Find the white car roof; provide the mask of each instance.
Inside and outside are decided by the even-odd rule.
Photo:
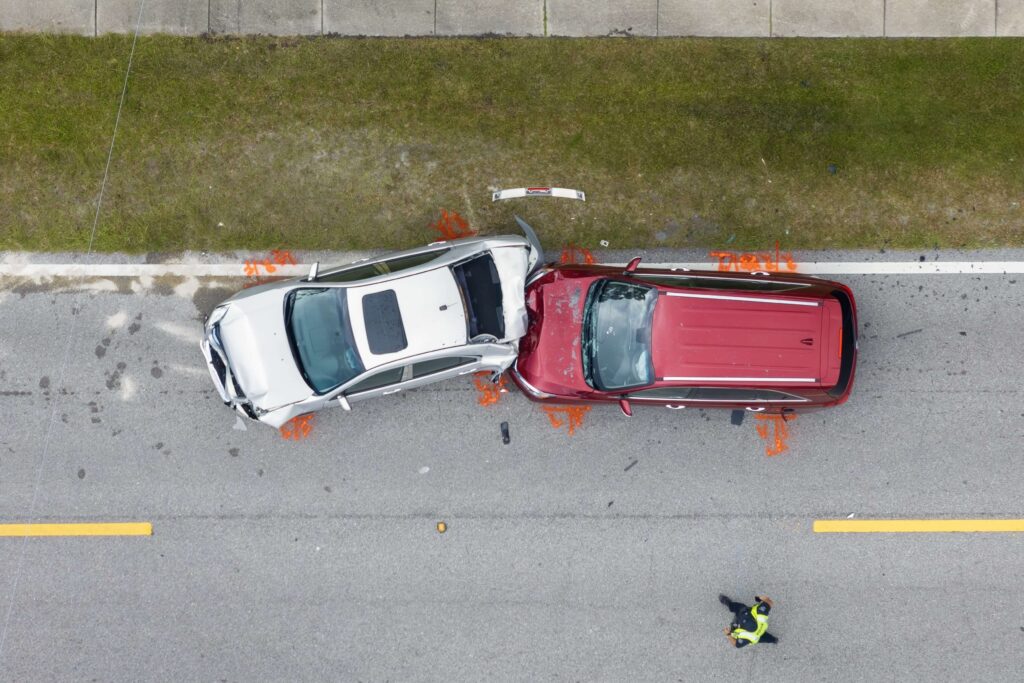
[[[424,353],[467,344],[467,330],[466,315],[460,291],[449,268],[441,267],[430,270],[373,284],[348,288],[348,307],[353,333],[359,353],[367,370],[388,363]],[[374,354],[371,350],[364,313],[363,300],[367,295],[394,290],[407,342],[406,347],[393,353]]]

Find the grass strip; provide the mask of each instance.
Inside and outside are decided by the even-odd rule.
[[[148,36],[139,41],[95,246],[99,250],[162,251],[252,248],[358,249],[422,244],[442,208],[457,211],[483,232],[510,231],[513,210],[527,217],[551,245],[686,246],[764,248],[779,240],[785,248],[864,247],[972,247],[1024,245],[1024,41],[1012,39],[873,40],[743,39],[309,39]],[[0,34],[0,249],[59,250],[84,248],[132,38]],[[547,184],[584,189],[588,203],[541,199],[491,204],[487,188]]]

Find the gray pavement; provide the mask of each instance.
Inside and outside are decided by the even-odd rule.
[[[141,0],[4,0],[0,5],[0,31],[63,32],[96,35],[111,32],[133,32],[137,24],[143,33],[201,34],[208,33],[291,35],[324,35],[428,36],[433,35],[602,36],[907,37],[1024,36],[1024,2],[1017,0],[698,0],[390,0],[146,0],[139,22]]]
[[[859,298],[861,353],[854,395],[843,408],[797,417],[786,454],[769,458],[751,420],[733,427],[726,412],[641,410],[629,421],[614,409],[594,408],[574,437],[552,426],[540,407],[513,393],[484,408],[471,382],[451,382],[342,411],[320,413],[307,440],[285,442],[276,431],[239,420],[218,401],[196,346],[203,316],[244,280],[203,280],[198,290],[166,281],[42,282],[0,278],[0,408],[7,418],[0,439],[0,518],[4,521],[152,521],[153,538],[0,539],[0,616],[12,610],[0,653],[1,680],[633,680],[940,681],[1019,680],[1024,539],[1019,535],[814,535],[814,518],[1020,516],[1021,356],[1014,340],[1024,324],[1020,276],[845,276]],[[778,601],[771,628],[781,644],[732,652],[720,631],[729,617],[715,599],[720,591],[745,601],[762,591]],[[916,253],[795,255],[797,258],[916,260]],[[972,258],[1020,259],[1020,252],[972,252]],[[499,422],[510,422],[512,444],[501,445]],[[662,252],[660,260],[693,260],[693,253]],[[930,253],[927,258],[962,259],[964,254]]]

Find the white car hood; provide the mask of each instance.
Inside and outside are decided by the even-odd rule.
[[[505,341],[515,341],[525,335],[527,327],[527,312],[525,304],[525,281],[529,267],[528,262],[529,251],[521,247],[503,247],[491,249],[491,254],[498,272],[501,284],[503,303],[503,314],[505,326]]]
[[[302,377],[293,358],[284,325],[284,301],[285,289],[272,289],[253,296],[232,301],[225,316],[219,322],[221,339],[232,373],[248,399],[258,408],[269,410],[309,398],[313,393]]]

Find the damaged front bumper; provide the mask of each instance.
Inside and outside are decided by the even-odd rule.
[[[246,398],[232,375],[227,358],[219,341],[217,323],[207,324],[205,336],[199,344],[215,387],[222,401],[240,414],[253,420],[259,420],[259,414],[257,410]]]

